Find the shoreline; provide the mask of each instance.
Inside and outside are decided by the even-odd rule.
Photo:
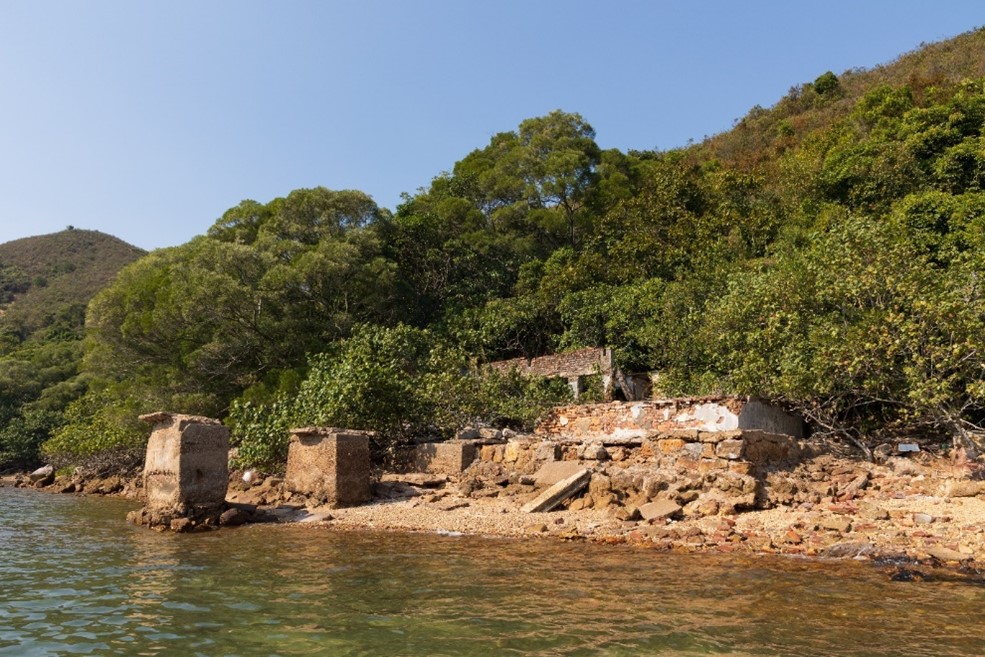
[[[919,459],[893,459],[882,465],[842,458],[834,462],[842,478],[857,482],[863,475],[868,483],[847,495],[825,495],[813,503],[783,504],[690,517],[680,515],[643,519],[636,508],[614,504],[601,508],[580,508],[577,498],[562,509],[527,514],[520,508],[538,493],[534,488],[500,478],[476,479],[472,473],[455,476],[420,473],[386,474],[374,485],[374,499],[359,506],[333,508],[285,490],[280,477],[271,476],[247,485],[238,472],[231,475],[226,501],[236,507],[260,509],[279,523],[345,531],[385,531],[592,542],[598,544],[616,544],[676,553],[759,554],[828,560],[857,559],[889,568],[889,578],[904,581],[951,578],[985,583],[985,487],[976,467],[926,455]],[[62,477],[36,490],[43,492],[112,496],[140,500],[139,478],[113,477],[95,480]],[[31,487],[24,475],[0,477],[0,486]]]

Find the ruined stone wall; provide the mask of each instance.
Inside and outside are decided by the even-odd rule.
[[[612,443],[623,440],[646,437],[661,432],[677,430],[722,431],[756,430],[802,437],[805,429],[801,420],[759,400],[735,397],[710,397],[705,398],[677,399],[567,406],[554,409],[538,424],[535,431],[538,435],[559,437],[570,440],[585,440],[594,439]]]
[[[696,516],[767,506],[770,500],[769,483],[776,470],[794,466],[802,456],[803,445],[795,437],[752,430],[704,431],[694,429],[658,432],[644,438],[626,439],[617,444],[588,441],[559,442],[533,437],[514,439],[503,444],[482,446],[471,471],[487,475],[497,473],[522,480],[537,480],[546,472],[554,476],[549,482],[535,481],[536,485],[550,483],[586,467],[594,473],[588,491],[574,502],[578,508],[620,506],[653,509],[644,505],[654,504],[669,510],[668,515],[681,514]]]
[[[476,454],[479,461],[502,463],[521,473],[531,473],[547,461],[579,461],[648,464],[661,468],[682,468],[691,471],[705,473],[717,470],[730,470],[748,474],[753,467],[782,465],[796,462],[800,456],[800,442],[793,437],[752,430],[726,431],[673,430],[658,433],[646,438],[625,440],[618,444],[605,444],[600,441],[576,442],[557,442],[552,440],[524,437],[496,445],[483,445]]]
[[[428,443],[398,448],[393,465],[395,472],[421,472],[437,474],[458,474],[465,470],[475,460],[477,453],[477,444],[472,441],[451,441],[443,443]]]
[[[613,352],[609,349],[593,348],[587,348],[554,355],[537,357],[532,359],[520,358],[494,362],[488,365],[504,373],[516,368],[521,374],[549,377],[563,377],[586,376],[598,373],[605,375],[611,374],[614,368]]]

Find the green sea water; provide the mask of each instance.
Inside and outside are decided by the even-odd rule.
[[[634,548],[524,540],[339,531],[301,526],[256,526],[195,535],[161,534],[127,525],[123,518],[133,503],[0,489],[0,656],[107,655],[245,656],[250,655],[370,655],[403,656],[515,655],[572,656],[604,655],[979,656],[985,654],[985,588],[964,583],[890,581],[883,570],[864,563],[668,554]]]

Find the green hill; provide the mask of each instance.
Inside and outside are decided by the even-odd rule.
[[[770,108],[755,107],[730,130],[709,138],[690,150],[694,156],[716,158],[743,169],[767,164],[781,154],[800,144],[806,136],[830,126],[850,114],[859,99],[880,86],[898,87],[906,85],[919,104],[928,90],[985,76],[985,28],[979,28],[945,41],[923,45],[918,49],[900,56],[892,62],[869,69],[851,69],[834,76],[830,72],[820,75],[816,80],[792,87],[789,93]]]
[[[164,409],[198,414],[229,415],[245,455],[283,454],[283,427],[320,423],[374,429],[381,441],[453,433],[465,421],[515,422],[549,395],[507,384],[465,391],[461,374],[470,364],[589,347],[612,347],[623,372],[654,372],[661,395],[747,394],[774,399],[804,414],[817,432],[845,436],[864,450],[904,436],[971,449],[985,445],[985,86],[985,30],[975,30],[869,70],[826,73],[793,89],[771,108],[754,108],[732,130],[685,149],[663,152],[602,150],[583,116],[558,110],[495,135],[388,213],[357,190],[301,189],[266,204],[246,200],[231,208],[203,235],[180,247],[158,251],[127,268],[88,307],[86,371],[95,391],[67,409],[68,421],[44,447],[46,454],[65,464],[110,446],[137,445],[142,435],[128,424],[138,413]],[[52,370],[69,361],[48,353]]]
[[[96,292],[105,286],[122,267],[143,255],[144,251],[112,236],[96,231],[69,229],[58,233],[29,237],[0,244],[0,330],[9,335],[12,331],[22,341],[37,331],[52,325],[67,314],[77,319]]]
[[[85,392],[88,380],[80,371],[86,306],[91,298],[111,281],[122,267],[142,256],[143,251],[116,238],[99,232],[71,228],[58,233],[25,238],[0,244],[0,465],[29,466],[36,457],[36,447],[62,419],[61,414],[67,404]]]

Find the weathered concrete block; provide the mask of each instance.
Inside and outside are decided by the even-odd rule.
[[[477,446],[474,442],[458,441],[452,441],[441,443],[426,443],[402,448],[398,454],[398,465],[401,470],[409,472],[425,472],[435,474],[459,474],[469,467],[476,458],[478,451]]]
[[[552,486],[560,481],[568,478],[585,468],[584,466],[575,461],[559,461],[546,463],[534,474],[535,484],[539,487]]]
[[[588,485],[591,478],[591,469],[583,468],[573,473],[569,477],[557,482],[542,492],[539,496],[522,507],[522,511],[528,513],[549,511],[567,499],[578,493]]]
[[[356,505],[371,499],[369,438],[372,434],[367,432],[323,427],[293,428],[289,446],[287,467],[284,484],[288,490],[321,499],[328,504],[335,507]]]
[[[229,431],[218,420],[202,417],[161,412],[142,416],[141,420],[152,423],[154,427],[148,442],[144,472],[144,488],[148,507],[152,510],[178,507],[182,505],[200,507],[219,507],[224,503],[228,482]]]

